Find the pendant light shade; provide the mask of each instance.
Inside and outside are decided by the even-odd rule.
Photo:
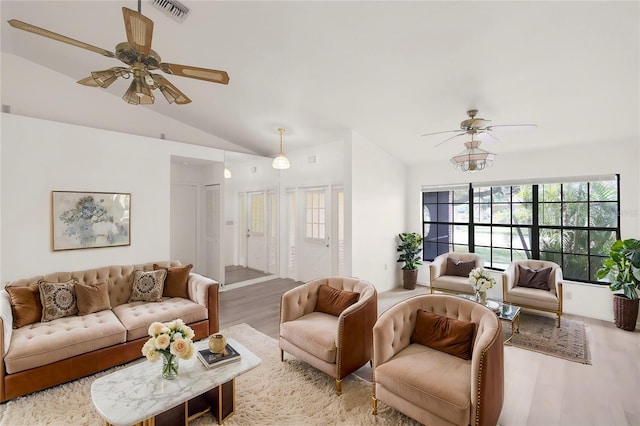
[[[473,172],[482,170],[489,166],[491,166],[496,155],[480,148],[479,149],[480,141],[473,140],[465,143],[466,149],[450,159],[454,166],[464,172]]]
[[[274,169],[282,170],[290,168],[290,163],[283,151],[283,134],[286,130],[280,127],[278,130],[280,134],[280,152],[274,159],[272,165]]]

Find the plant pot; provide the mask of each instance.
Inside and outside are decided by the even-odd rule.
[[[613,302],[614,320],[616,327],[629,331],[635,331],[639,309],[640,299],[630,299],[622,295],[615,294],[613,298]]]
[[[403,285],[405,289],[411,290],[415,289],[417,282],[418,270],[416,269],[412,269],[414,270],[403,270]]]

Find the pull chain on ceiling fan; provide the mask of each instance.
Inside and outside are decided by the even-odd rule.
[[[78,83],[86,86],[107,88],[119,77],[126,79],[133,78],[129,88],[123,97],[126,102],[134,105],[154,103],[155,98],[152,91],[158,89],[165,97],[169,103],[184,104],[191,103],[190,99],[175,86],[161,75],[150,71],[159,70],[168,74],[222,84],[228,84],[230,76],[224,71],[162,62],[160,57],[151,47],[154,22],[141,13],[141,0],[138,0],[138,12],[122,7],[127,41],[116,45],[115,53],[12,18],[8,23],[15,28],[88,50],[112,58],[116,58],[125,63],[128,67],[115,67],[105,70],[91,72],[91,76],[78,81]]]

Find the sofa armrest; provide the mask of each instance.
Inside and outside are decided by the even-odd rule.
[[[219,300],[218,296],[219,288],[219,283],[214,280],[196,273],[189,273],[188,288],[189,296],[191,300],[207,308],[208,312],[209,328],[209,334],[219,331]]]
[[[13,318],[9,295],[7,291],[3,289],[0,292],[0,319],[2,322],[2,333],[0,336],[0,358],[4,358],[9,348],[9,343],[10,343],[12,334]]]
[[[442,275],[443,275],[444,269],[443,267],[447,258],[446,255],[439,255],[431,262],[429,266],[430,276],[430,282],[432,282]]]
[[[405,304],[397,304],[382,314],[377,320],[373,329],[373,370],[375,376],[375,369],[380,365],[388,361],[399,352],[405,348],[410,344],[410,336],[416,323],[414,318],[412,323],[411,317],[415,318],[415,312],[411,315],[413,308]]]
[[[502,408],[504,400],[504,354],[501,322],[492,317],[490,321],[481,320],[478,325],[476,338],[471,361],[471,395],[473,417],[469,422],[473,425],[497,424]]]

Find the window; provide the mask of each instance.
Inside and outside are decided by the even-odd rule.
[[[306,190],[305,210],[306,238],[313,239],[325,239],[325,190]]]
[[[423,192],[424,260],[431,260],[440,254],[448,252],[475,252],[481,255],[487,268],[505,269],[512,260],[532,258],[552,261],[562,266],[564,277],[571,280],[596,283],[595,274],[608,254],[611,244],[620,237],[619,218],[619,177],[608,179],[594,179],[590,181],[515,185],[469,186],[463,190],[458,188]]]

